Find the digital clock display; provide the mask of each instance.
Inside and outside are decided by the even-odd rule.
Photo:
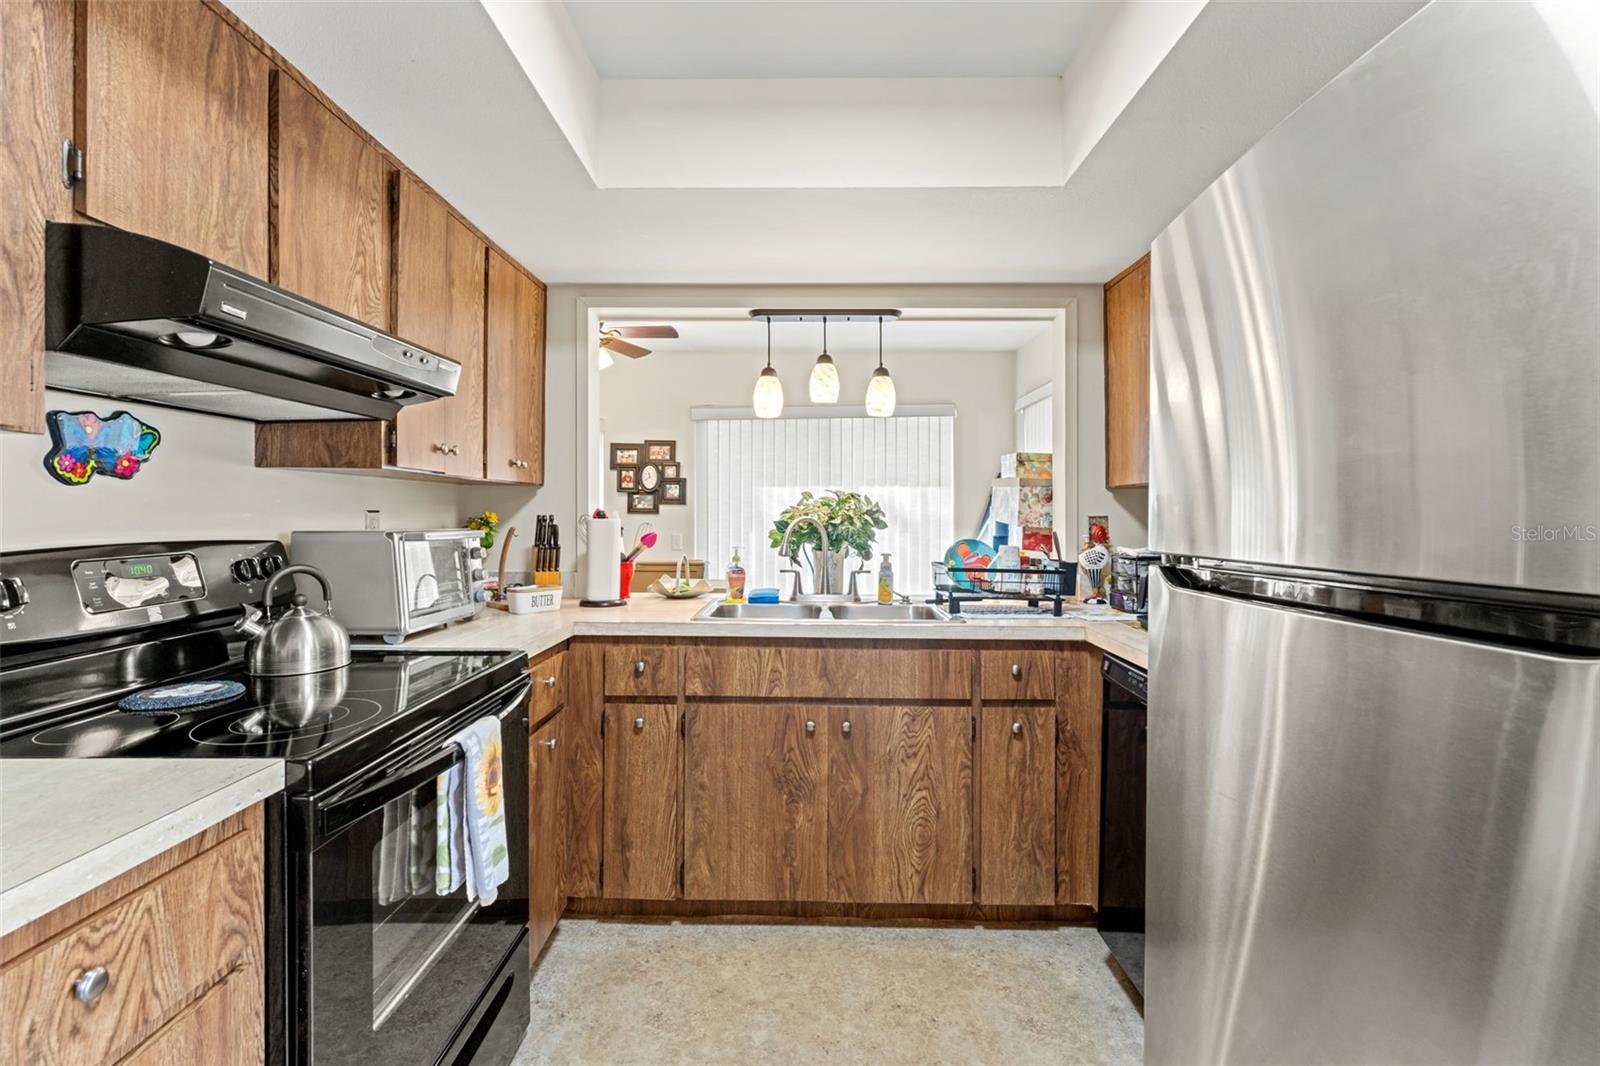
[[[126,568],[127,576],[135,578],[144,578],[154,576],[156,572],[155,566],[150,563],[135,562],[127,564]]]

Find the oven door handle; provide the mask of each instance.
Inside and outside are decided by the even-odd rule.
[[[379,781],[347,796],[341,797],[321,808],[319,816],[319,835],[325,837],[333,835],[346,826],[380,808],[389,801],[413,791],[465,759],[459,744],[450,744],[423,761],[386,775]],[[532,688],[531,676],[525,676],[507,693],[504,706],[494,715],[502,721],[502,734],[505,725],[514,715],[525,707]]]

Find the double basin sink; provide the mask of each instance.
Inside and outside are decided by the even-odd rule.
[[[823,603],[740,604],[713,602],[694,615],[694,621],[809,622],[941,623],[954,620],[947,612],[936,606],[925,604]]]

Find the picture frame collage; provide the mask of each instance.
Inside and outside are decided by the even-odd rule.
[[[616,473],[616,491],[626,496],[628,514],[657,514],[662,506],[683,505],[687,502],[686,482],[676,452],[677,441],[663,440],[647,440],[641,443],[614,443],[610,445],[610,468]]]

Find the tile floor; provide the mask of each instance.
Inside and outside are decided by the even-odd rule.
[[[990,929],[732,924],[654,924],[565,919],[533,977],[530,1034],[517,1055],[516,1066],[539,1064],[794,1063],[1141,1064],[1144,1026],[1140,1010],[1094,929],[1087,928]]]

